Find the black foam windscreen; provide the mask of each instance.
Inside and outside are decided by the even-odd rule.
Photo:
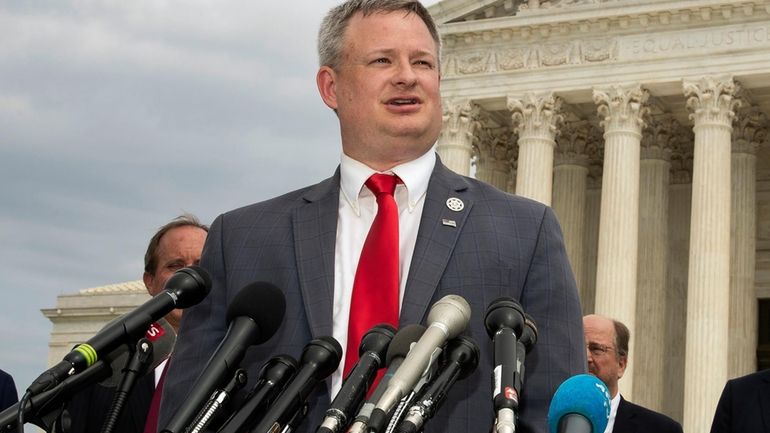
[[[259,327],[259,335],[253,344],[260,344],[270,339],[281,325],[285,312],[285,298],[281,290],[271,283],[262,281],[252,283],[244,287],[234,298],[228,307],[227,316],[228,325],[234,318],[243,316],[251,318]]]
[[[412,343],[417,342],[424,333],[426,329],[425,326],[417,324],[412,324],[404,327],[397,332],[393,338],[389,346],[386,357],[386,364],[389,365],[394,358],[405,358],[411,347]]]

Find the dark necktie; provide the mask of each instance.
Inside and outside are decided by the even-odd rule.
[[[373,174],[364,185],[375,195],[378,207],[377,212],[363,246],[355,276],[349,316],[347,346],[343,377],[346,377],[359,358],[358,351],[362,336],[375,325],[385,322],[397,328],[399,315],[399,241],[398,208],[393,196],[396,184],[401,182],[398,177],[384,174]]]
[[[166,363],[154,391],[144,429],[144,433],[157,433],[158,427],[158,418],[164,381],[170,362],[170,358]]]

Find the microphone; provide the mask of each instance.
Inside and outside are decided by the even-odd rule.
[[[63,360],[39,376],[27,389],[27,393],[33,395],[54,387],[67,377],[81,372],[95,363],[100,357],[110,353],[122,344],[135,344],[143,335],[151,323],[161,318],[176,308],[185,308],[199,303],[206,297],[211,287],[211,279],[205,270],[196,265],[176,271],[169,279],[163,291],[132,311],[126,314],[103,329],[85,343],[79,345],[65,356]]]
[[[551,401],[548,414],[549,433],[603,433],[607,425],[611,409],[610,396],[606,385],[593,375],[581,374],[570,377],[559,386]]]
[[[24,418],[29,418],[36,424],[45,430],[49,430],[48,426],[44,426],[41,418],[48,414],[61,409],[63,404],[79,392],[95,383],[99,383],[106,387],[117,387],[123,377],[123,370],[128,364],[130,353],[127,345],[123,345],[107,356],[99,360],[79,374],[68,377],[53,388],[40,393],[27,400],[23,408]],[[145,338],[152,344],[150,365],[146,370],[145,374],[151,371],[170,355],[176,339],[176,335],[168,322],[161,318],[150,326],[145,334]],[[17,426],[17,417],[20,401],[0,413],[0,431],[9,431]]]
[[[144,337],[152,343],[153,349],[150,355],[151,359],[147,372],[152,371],[170,356],[175,344],[177,337],[176,333],[172,326],[163,318],[161,318],[149,326]],[[117,387],[120,382],[122,377],[121,370],[128,364],[129,358],[132,354],[129,345],[125,344],[104,357],[104,360],[113,367],[114,374],[103,381],[99,382],[100,385],[106,387]],[[110,326],[111,323],[105,326]]]
[[[458,380],[464,379],[476,369],[480,357],[478,346],[470,338],[458,337],[448,342],[445,351],[445,363],[441,372],[414,405],[409,409],[406,417],[398,426],[396,433],[416,433],[421,432],[425,422],[432,418],[443,403],[452,385]]]
[[[391,378],[395,372],[399,368],[410,349],[412,345],[418,341],[425,331],[425,327],[418,324],[411,324],[400,329],[395,335],[388,348],[386,359],[386,363],[388,369],[378,385],[369,398],[360,409],[348,433],[361,433],[365,432],[369,418],[377,402],[385,391]]]
[[[359,350],[359,360],[350,372],[327,412],[323,421],[315,433],[338,433],[348,425],[352,416],[360,407],[380,368],[384,367],[387,351],[396,330],[388,324],[379,324],[368,331],[362,338]]]
[[[493,403],[496,414],[495,429],[496,433],[512,433],[516,431],[516,411],[518,407],[519,394],[521,390],[521,377],[519,373],[519,363],[523,363],[523,359],[519,359],[517,336],[521,336],[524,323],[524,312],[519,303],[507,297],[502,297],[491,302],[487,309],[484,322],[488,334],[493,341],[494,351],[493,388]]]
[[[186,399],[162,432],[181,433],[185,430],[213,391],[234,375],[249,346],[263,343],[273,336],[282,322],[285,311],[285,298],[280,289],[268,282],[256,282],[248,285],[239,291],[230,304],[227,313],[228,331],[197,379]]]
[[[296,376],[276,400],[256,427],[252,432],[257,433],[265,433],[282,432],[288,423],[300,423],[296,416],[305,404],[308,397],[317,384],[333,373],[339,365],[342,355],[342,346],[332,337],[324,336],[309,342],[304,348],[300,359],[301,367]]]
[[[470,318],[471,310],[466,300],[457,295],[447,295],[434,304],[428,314],[427,319],[429,326],[416,344],[409,352],[400,367],[391,378],[385,391],[378,401],[369,421],[368,432],[381,432],[387,419],[387,415],[404,396],[411,391],[423,373],[429,366],[434,351],[448,340],[455,337],[465,329]]]
[[[256,384],[245,399],[245,403],[223,424],[217,433],[240,433],[244,431],[246,426],[250,426],[262,415],[278,394],[294,376],[298,367],[295,359],[288,355],[281,355],[270,359],[262,368]]]

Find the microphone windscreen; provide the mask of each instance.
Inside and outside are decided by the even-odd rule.
[[[152,343],[153,347],[150,363],[145,374],[152,372],[161,362],[169,357],[174,347],[177,336],[172,326],[163,318],[151,324],[144,336]],[[126,365],[131,352],[126,344],[124,344],[104,358],[111,367],[114,374],[101,382],[100,385],[107,387],[117,387],[122,379],[122,370]]]
[[[163,291],[170,291],[176,296],[175,307],[182,309],[190,307],[199,304],[209,293],[212,285],[212,281],[207,271],[199,266],[193,265],[176,271],[168,280]]]
[[[427,327],[417,324],[411,324],[400,329],[393,338],[388,348],[386,356],[386,365],[389,366],[394,358],[405,358],[410,349],[412,344],[418,341],[425,331]]]
[[[257,338],[252,344],[259,344],[263,343],[272,337],[281,325],[285,312],[285,296],[279,288],[268,282],[255,282],[246,286],[238,292],[228,307],[227,320],[228,325],[235,317],[249,317],[256,323],[259,329]]]
[[[605,384],[593,375],[585,374],[579,374],[571,377],[562,383],[558,388],[552,399],[548,414],[549,433],[557,433],[559,422],[566,414],[579,414],[586,418],[592,425],[592,433],[603,433],[607,425],[611,409],[609,392]]]

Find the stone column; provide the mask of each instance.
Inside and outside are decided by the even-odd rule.
[[[604,144],[602,129],[597,125],[592,124],[589,128],[586,151],[588,156],[588,166],[589,172],[587,182],[585,227],[583,236],[584,252],[585,253],[583,282],[580,286],[580,291],[582,310],[584,315],[595,313],[595,298],[596,272],[598,245],[601,202],[601,192],[603,157]]]
[[[665,311],[665,328],[666,366],[663,371],[664,391],[662,401],[662,413],[682,422],[683,414],[685,362],[687,300],[687,284],[691,203],[692,193],[692,171],[693,133],[691,128],[682,126],[678,131],[676,144],[672,152],[670,180],[668,235],[669,255]]]
[[[694,123],[694,147],[691,225],[688,278],[686,368],[685,375],[684,430],[688,432],[705,432],[709,430],[715,407],[728,375],[727,351],[718,348],[728,348],[730,260],[730,218],[731,196],[730,192],[731,136],[735,87],[732,79],[707,77],[697,81],[685,81],[683,85],[690,116]]]
[[[552,202],[553,155],[558,124],[563,120],[560,113],[562,101],[551,93],[542,95],[529,93],[521,98],[508,97],[508,107],[512,114],[512,121],[519,137],[519,153],[516,183],[516,194],[533,199],[548,205]]]
[[[511,161],[513,151],[511,143],[511,132],[509,128],[498,128],[494,130],[490,129],[486,129],[478,134],[476,139],[477,157],[477,165],[476,178],[492,185],[504,191],[507,190],[510,174],[512,170]]]
[[[747,108],[739,110],[733,123],[731,172],[732,179],[731,204],[731,221],[730,297],[728,377],[732,378],[756,371],[757,324],[757,300],[755,286],[756,252],[756,151],[767,135],[767,116],[756,106],[752,106],[746,98],[740,98],[742,105]]]
[[[633,349],[635,355],[634,359],[636,364],[634,382],[645,384],[634,389],[634,399],[638,404],[656,411],[662,411],[663,387],[663,374],[667,352],[665,344],[665,318],[668,254],[668,217],[671,146],[672,138],[678,124],[671,115],[665,115],[658,118],[650,119],[641,142],[640,188],[639,207],[639,235],[636,319]]]
[[[636,304],[637,266],[638,245],[640,146],[643,117],[647,110],[645,106],[649,94],[638,85],[624,87],[619,85],[608,89],[595,89],[593,97],[602,121],[605,141],[597,267],[596,296],[596,313],[615,318],[626,324],[634,337]],[[624,378],[620,383],[620,390],[626,398],[633,401],[633,375],[635,354],[631,350]]]
[[[585,255],[583,238],[585,229],[586,201],[588,168],[589,159],[586,152],[587,138],[589,125],[584,121],[567,123],[557,138],[557,143],[553,179],[553,202],[552,206],[562,227],[567,253],[583,300],[583,291],[582,286],[584,271]]]
[[[443,127],[437,145],[437,151],[443,163],[452,170],[462,175],[469,176],[471,158],[473,151],[473,137],[478,125],[480,108],[469,99],[455,100],[446,98],[443,102]]]

